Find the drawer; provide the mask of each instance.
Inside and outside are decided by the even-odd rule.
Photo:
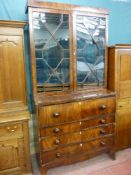
[[[104,98],[92,100],[85,101],[81,102],[81,114],[82,116],[80,117],[84,118],[91,117],[89,116],[96,115],[107,114],[111,113],[115,113],[115,98],[113,97],[109,98]]]
[[[79,122],[69,123],[67,124],[57,125],[53,127],[49,127],[43,128],[41,125],[40,130],[40,137],[52,136],[56,136],[68,133],[80,131],[83,129],[85,129],[89,127],[95,126],[102,125],[110,123],[113,123],[115,120],[115,118],[113,114],[110,114],[106,116],[100,116],[99,118],[99,116],[95,118],[88,120],[81,121]]]
[[[8,136],[6,137],[14,136],[12,137],[17,137],[17,136],[22,134],[22,125],[18,123],[14,123],[10,124],[6,124],[0,125],[0,137],[5,137]]]
[[[81,129],[81,122],[75,122],[73,123],[64,124],[53,126],[55,127],[45,127],[47,128],[40,127],[40,137],[52,136],[56,136],[69,133],[72,132],[80,131]]]
[[[113,124],[109,124],[109,125],[106,126],[106,125],[100,127],[90,128],[87,129],[82,131],[72,133],[58,136],[54,136],[45,138],[42,139],[40,143],[41,143],[41,150],[46,150],[55,149],[61,146],[63,146],[76,143],[83,142],[91,140],[112,134],[114,133],[114,126]]]
[[[117,102],[117,109],[119,110],[129,108],[131,108],[131,99],[129,97],[128,99],[120,100]]]
[[[89,128],[87,127],[101,126],[107,124],[116,122],[115,121],[115,114],[111,113],[112,114],[104,115],[105,116],[101,115],[96,117],[89,120],[82,121],[81,126],[82,129]]]
[[[66,122],[72,121],[80,119],[81,115],[81,108],[80,103],[68,103],[64,104],[54,105],[41,107],[38,109],[38,113],[39,123],[44,125],[45,126],[53,125]]]
[[[81,133],[81,139],[82,141],[86,141],[98,138],[105,137],[105,136],[114,134],[114,124],[107,124],[109,125],[104,125],[100,127],[89,128],[85,130],[84,129]]]
[[[41,140],[40,144],[41,146],[41,150],[44,150],[45,151],[58,148],[58,147],[70,144],[81,142],[81,133],[79,132],[74,132],[76,133],[72,133],[58,136],[59,137],[55,136],[49,137]]]
[[[112,137],[107,137],[109,138],[104,138],[88,142],[84,143],[81,143],[70,146],[64,147],[65,148],[58,149],[54,151],[42,152],[41,150],[41,156],[42,164],[48,163],[54,161],[56,161],[62,159],[70,158],[70,156],[75,156],[79,154],[86,153],[91,153],[95,151],[100,150],[106,149],[112,147],[112,146],[114,143],[114,138]]]

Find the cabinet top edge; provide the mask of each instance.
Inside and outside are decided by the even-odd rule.
[[[10,20],[12,21],[8,20],[0,20],[0,28],[1,26],[4,27],[9,27],[22,28],[28,23],[24,21],[14,21]]]
[[[109,46],[109,48],[117,48],[115,49],[120,48],[124,48],[129,49],[127,48],[131,49],[131,44],[117,44],[115,45]]]
[[[100,8],[93,7],[83,6],[76,5],[63,3],[53,2],[48,2],[40,0],[28,0],[28,4],[27,5],[28,7],[43,8],[55,9],[60,10],[60,9],[65,10],[67,10],[72,11],[70,10],[77,11],[86,11],[84,12],[88,11],[86,12],[98,13],[107,15],[109,14],[109,10],[108,9]]]
[[[41,106],[45,105],[43,106],[50,105],[59,104],[63,103],[76,102],[87,100],[101,98],[111,97],[115,97],[116,93],[108,90],[103,90],[101,91],[91,92],[87,93],[83,92],[85,93],[72,93],[65,95],[61,95],[45,96],[40,95],[42,94],[37,94],[35,98],[35,105],[37,106]]]
[[[27,120],[31,119],[30,118],[30,114],[28,110],[14,111],[16,110],[12,111],[14,110],[10,111],[0,112],[0,124],[8,122],[12,123],[10,122],[17,122]]]

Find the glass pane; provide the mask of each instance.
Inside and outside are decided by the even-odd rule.
[[[105,48],[105,30],[106,22],[105,18],[101,17],[87,16],[78,15],[77,18],[77,65],[77,85],[80,86],[100,86],[104,84],[104,66]]]
[[[37,83],[38,91],[64,91],[69,89],[69,85],[70,81],[69,76],[69,61],[70,57],[69,48],[69,15],[65,14],[55,14],[47,13],[33,12],[33,25],[34,33],[35,47],[36,61]]]

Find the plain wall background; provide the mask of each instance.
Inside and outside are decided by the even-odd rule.
[[[131,0],[48,0],[46,1],[59,2],[68,3],[81,5],[85,6],[98,7],[105,8],[109,9],[109,37],[108,41],[109,45],[117,44],[119,43],[123,43],[127,44],[131,43]],[[7,20],[28,20],[27,15],[25,15],[25,10],[27,2],[27,0],[0,0],[0,19]]]

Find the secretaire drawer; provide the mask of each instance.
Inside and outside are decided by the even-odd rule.
[[[56,149],[55,151],[51,151],[45,152],[41,151],[41,156],[42,164],[47,163],[54,161],[57,161],[62,159],[69,158],[71,156],[75,156],[77,153],[77,155],[83,153],[89,153],[99,150],[106,149],[110,147],[114,144],[113,137],[106,137],[108,138],[103,138],[96,140],[88,142],[76,144],[74,145],[65,147],[60,149]]]
[[[106,124],[115,122],[115,118],[114,114],[108,114],[110,115],[99,116],[95,118],[93,118],[89,120],[85,120],[77,122],[70,123],[66,124],[57,125],[52,127],[45,127],[45,129],[41,123],[40,130],[40,137],[52,136],[56,136],[68,133],[80,131],[89,127],[101,126]]]
[[[89,100],[81,102],[81,112],[82,118],[91,117],[89,116],[95,115],[99,115],[103,114],[114,113],[115,111],[115,98],[113,97],[109,98],[103,98],[91,100]]]
[[[13,136],[14,137],[20,135],[18,134],[22,134],[22,125],[18,123],[14,123],[10,124],[4,124],[0,126],[0,137],[6,137],[7,136],[8,137]]]
[[[80,119],[81,115],[80,110],[81,112],[81,107],[79,103],[75,102],[77,103],[69,103],[65,104],[53,105],[48,106],[40,107],[38,111],[39,123],[45,125],[45,126],[58,124],[60,123],[72,121],[79,119]]]

